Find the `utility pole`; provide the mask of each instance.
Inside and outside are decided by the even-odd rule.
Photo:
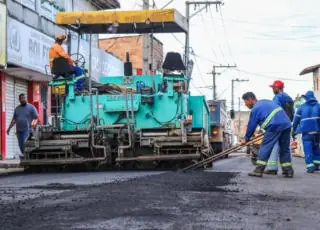
[[[230,115],[231,119],[234,119],[235,118],[234,101],[234,86],[235,82],[247,82],[250,80],[244,79],[240,79],[236,78],[238,79],[232,79],[232,83],[231,88],[232,92],[231,99],[231,108]],[[232,143],[234,142],[234,136],[233,134],[231,135]],[[239,117],[240,115],[240,97],[239,99]],[[240,131],[240,119],[239,121],[239,133]],[[232,126],[235,128],[237,128],[234,125]]]
[[[224,4],[220,1],[186,1],[186,15],[187,31],[185,39],[185,51],[184,60],[186,68],[186,72],[185,75],[189,78],[190,78],[190,74],[188,72],[189,61],[190,45],[190,22],[191,18],[195,16],[199,13],[206,9],[208,9],[208,7],[212,5],[216,5],[217,8],[219,6],[217,5],[222,5]],[[199,5],[200,9],[191,15],[190,14],[190,6],[194,6],[195,10]]]
[[[238,79],[232,79],[232,83],[231,88],[232,86],[231,91],[232,89],[231,102],[231,114],[230,114],[232,119],[234,119],[234,110],[235,112],[234,107],[234,83],[237,82],[247,82],[250,80],[244,79],[240,79],[236,78]]]
[[[220,66],[213,65],[213,69],[211,73],[213,77],[213,100],[217,100],[217,96],[216,81],[216,75],[222,74],[215,71],[217,70],[215,69],[220,68],[237,68],[237,66],[235,65],[218,65]]]
[[[152,56],[153,52],[152,47],[152,34],[144,34],[143,37],[143,61],[142,59],[143,67],[143,72],[144,74],[148,74],[148,70],[152,70],[152,62],[153,57]],[[150,6],[149,0],[143,0],[143,8],[144,10],[148,10]]]

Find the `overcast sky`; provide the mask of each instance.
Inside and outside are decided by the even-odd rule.
[[[247,0],[225,0],[224,4],[218,12],[214,6],[210,9],[203,11],[191,20],[191,46],[196,54],[190,57],[196,62],[193,73],[191,90],[193,94],[202,94],[211,99],[213,90],[201,88],[212,85],[212,77],[206,73],[211,72],[213,64],[236,64],[238,69],[222,70],[222,74],[217,77],[217,93],[220,99],[227,99],[229,107],[231,99],[231,79],[236,78],[250,79],[249,83],[241,83],[236,85],[236,98],[246,91],[253,91],[260,98],[272,98],[272,90],[268,87],[275,79],[283,79],[285,83],[285,90],[293,97],[312,88],[312,75],[299,76],[299,72],[305,67],[320,63],[319,55],[320,19],[319,15],[320,1],[312,0],[307,1],[295,0],[271,0],[267,1]],[[167,35],[156,35],[164,44],[165,52],[172,51],[183,52],[184,35],[177,34],[177,36]],[[123,9],[137,9],[142,7],[142,0],[120,0]],[[185,10],[185,1],[175,0],[168,8],[174,8],[184,14]],[[155,4],[159,9],[170,0],[155,0]]]

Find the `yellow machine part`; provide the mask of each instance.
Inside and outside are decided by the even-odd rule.
[[[156,32],[166,33],[171,32],[187,32],[187,22],[185,18],[179,12],[174,9],[153,9],[151,10],[145,10],[123,11],[97,11],[75,12],[61,12],[57,13],[56,18],[56,24],[63,26],[75,26],[80,25],[80,30],[85,33],[106,33],[106,28],[100,25],[112,25],[117,22],[119,31],[124,31],[127,33],[136,33],[136,28],[134,27],[139,27],[139,25],[147,25],[149,22],[151,26]]]
[[[58,86],[52,86],[52,93],[55,94],[60,95],[64,95],[66,90],[66,86],[64,85],[60,85]]]

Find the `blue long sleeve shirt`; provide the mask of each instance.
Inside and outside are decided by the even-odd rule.
[[[279,93],[274,96],[273,100],[276,104],[280,106],[284,109],[285,109],[285,105],[291,103],[293,103],[293,99],[286,93],[284,92],[280,92],[282,93]]]
[[[271,112],[278,108],[279,107],[277,104],[270,100],[259,100],[254,106],[251,111],[249,120],[246,133],[245,136],[245,141],[249,141],[256,129],[258,125],[261,126],[267,118]],[[264,129],[265,129],[265,131],[275,132],[279,132],[289,128],[291,128],[291,123],[288,117],[284,111],[282,110],[281,110],[275,114],[268,123]]]

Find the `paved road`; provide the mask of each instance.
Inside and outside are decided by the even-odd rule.
[[[210,229],[318,229],[320,222],[319,206],[320,174],[308,175],[304,172],[303,160],[295,159],[296,178],[292,179],[287,179],[280,176],[266,176],[262,178],[250,178],[246,174],[251,167],[249,161],[246,157],[233,157],[214,163],[214,169],[206,172],[180,173],[168,172],[115,172],[46,174],[18,175],[7,177],[0,177],[0,208],[1,212],[0,229],[106,229],[117,230],[132,229],[136,230],[149,229],[181,229],[185,230]]]

